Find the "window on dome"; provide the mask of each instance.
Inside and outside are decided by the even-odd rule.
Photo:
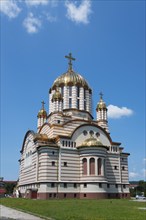
[[[94,133],[91,129],[89,133],[91,134],[89,135],[94,135]]]
[[[84,109],[86,112],[86,100],[84,100]]]
[[[86,137],[87,134],[87,131],[85,130],[84,129],[83,133]]]
[[[64,87],[61,87],[61,94],[63,97],[64,93]]]
[[[78,98],[77,100],[77,109],[79,109],[80,104],[80,100]]]
[[[77,97],[80,97],[80,89],[81,88],[77,87]]]
[[[73,87],[69,86],[69,96],[72,96],[72,88]]]
[[[72,108],[72,98],[69,98],[69,108]]]

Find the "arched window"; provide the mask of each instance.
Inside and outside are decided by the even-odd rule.
[[[83,169],[83,175],[87,175],[87,159],[85,158],[84,157],[82,161]]]
[[[98,175],[101,175],[101,165],[102,161],[100,157],[98,160]]]
[[[95,159],[94,158],[90,158],[90,175],[95,175]]]

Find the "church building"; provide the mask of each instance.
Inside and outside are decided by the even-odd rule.
[[[79,74],[74,71],[72,65],[73,58],[71,53],[66,57],[69,61],[68,66],[68,70],[57,78],[52,85],[49,91],[49,113],[45,109],[44,102],[42,102],[42,107],[37,116],[37,131],[28,130],[25,136],[23,142],[21,151],[19,181],[18,185],[21,196],[25,198],[50,199],[57,198],[103,199],[104,198],[129,198],[128,160],[129,153],[124,152],[121,143],[112,140],[110,134],[108,125],[107,106],[103,99],[103,94],[100,93],[99,101],[96,108],[96,120],[92,115],[92,90],[86,80]]]

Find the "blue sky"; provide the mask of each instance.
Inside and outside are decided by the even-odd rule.
[[[63,57],[71,51],[76,60],[73,64],[74,70],[82,75],[88,82],[93,91],[93,116],[96,118],[95,108],[98,101],[100,90],[104,93],[104,98],[109,110],[109,128],[113,141],[121,142],[126,152],[130,152],[129,163],[129,172],[130,180],[135,180],[144,179],[146,158],[145,149],[145,1],[97,1],[88,1],[90,0],[74,1],[34,0],[1,0],[0,5],[1,27],[1,136],[1,175],[6,180],[14,180],[18,178],[20,152],[24,136],[28,129],[36,131],[37,121],[37,114],[41,106],[41,101],[44,100],[48,111],[48,93],[49,89],[56,78],[67,70],[67,60]]]

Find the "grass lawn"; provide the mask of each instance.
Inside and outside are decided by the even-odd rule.
[[[146,207],[146,202],[141,202],[125,200],[120,199],[108,200],[81,200],[77,199],[51,200],[34,200],[24,199],[8,198],[4,198],[0,200],[0,204],[28,212],[30,212],[34,214],[39,215],[45,218],[50,217],[56,220],[142,220],[146,219],[146,210],[141,210],[137,208],[141,207]]]

